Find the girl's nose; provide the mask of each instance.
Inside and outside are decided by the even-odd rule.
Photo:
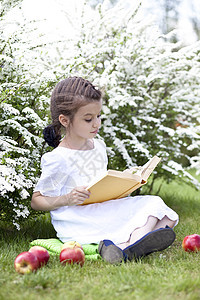
[[[96,128],[100,126],[101,120],[98,118],[96,118],[93,123],[93,127]]]

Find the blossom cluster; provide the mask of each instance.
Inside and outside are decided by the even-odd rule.
[[[187,168],[194,168],[199,169],[200,143],[200,135],[198,129],[200,118],[199,102],[200,94],[200,79],[198,75],[200,71],[200,41],[188,46],[182,46],[181,41],[173,44],[168,37],[161,34],[155,26],[144,21],[139,22],[137,18],[137,9],[128,12],[120,8],[117,15],[122,18],[116,19],[116,8],[105,11],[102,5],[99,15],[95,19],[98,26],[94,26],[93,20],[84,26],[84,33],[80,38],[76,48],[74,47],[75,56],[71,58],[71,64],[77,71],[94,80],[96,84],[105,90],[105,98],[102,118],[103,122],[101,133],[110,149],[116,154],[110,158],[110,167],[122,169],[135,165],[141,165],[154,155],[160,156],[163,160],[154,174],[154,178],[165,178],[168,182],[174,179],[184,180],[200,189],[200,183],[187,172]]]
[[[8,23],[5,12],[0,27],[0,41],[2,46],[0,52],[0,61],[1,65],[0,74],[0,158],[1,162],[0,171],[0,190],[1,196],[0,219],[11,222],[19,229],[22,222],[28,217],[32,217],[35,213],[30,206],[31,195],[40,173],[40,160],[43,153],[49,150],[44,143],[42,136],[42,131],[49,121],[49,100],[52,89],[59,80],[65,77],[77,75],[87,78],[104,91],[104,101],[102,115],[102,126],[100,134],[107,144],[109,159],[109,167],[119,169],[143,164],[154,155],[160,156],[162,160],[155,172],[153,179],[162,178],[168,181],[175,179],[185,180],[189,183],[199,187],[199,183],[187,171],[187,167],[193,167],[200,171],[200,134],[199,127],[200,117],[199,104],[200,92],[199,88],[200,82],[200,41],[186,47],[170,42],[166,36],[161,35],[156,27],[145,20],[138,21],[137,16],[138,7],[134,5],[128,11],[121,5],[123,1],[119,1],[119,5],[110,8],[100,5],[90,14],[83,10],[76,20],[80,20],[73,24],[77,33],[74,39],[69,39],[64,36],[49,40],[46,36],[38,33],[37,22],[28,22],[21,14],[19,26],[8,39],[2,34]]]

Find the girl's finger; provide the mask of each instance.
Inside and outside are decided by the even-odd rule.
[[[77,191],[82,194],[86,196],[89,196],[90,194],[91,193],[83,188],[79,188]]]

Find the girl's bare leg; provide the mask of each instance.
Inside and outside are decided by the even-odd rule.
[[[170,226],[168,227],[173,228],[175,226],[176,222],[177,221],[170,220],[166,215],[163,219],[159,220],[158,221],[154,229],[155,230],[161,228],[165,228],[166,226]]]
[[[149,216],[147,221],[145,225],[143,227],[137,228],[134,230],[130,236],[130,239],[126,243],[122,243],[118,245],[122,250],[130,245],[134,243],[148,233],[154,229],[158,221],[158,219],[152,216]]]
[[[160,220],[155,217],[151,216],[150,215],[146,223],[143,227],[137,228],[133,231],[130,237],[129,241],[119,244],[118,247],[122,249],[122,250],[136,242],[136,241],[140,239],[145,235],[152,231],[160,228],[164,228],[167,226],[173,228],[176,222],[171,220],[166,216],[162,219]]]

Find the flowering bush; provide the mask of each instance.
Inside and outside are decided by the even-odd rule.
[[[43,139],[41,137],[41,129],[45,126],[46,122],[40,118],[37,107],[39,104],[39,99],[33,101],[34,97],[37,97],[37,90],[32,89],[30,95],[29,86],[30,82],[20,87],[21,88],[14,92],[11,89],[7,88],[7,96],[1,100],[0,111],[0,130],[1,134],[0,141],[0,157],[1,161],[0,176],[0,191],[1,195],[0,212],[1,219],[12,222],[14,224],[19,228],[19,223],[30,215],[30,201],[33,188],[39,173],[40,159],[44,145]],[[5,88],[6,83],[2,84]]]
[[[40,159],[42,154],[45,150],[43,138],[41,136],[42,130],[46,125],[48,118],[47,108],[51,83],[55,84],[56,79],[54,80],[37,76],[30,73],[29,65],[20,59],[22,53],[18,56],[19,50],[27,52],[22,39],[21,44],[18,36],[13,35],[9,40],[5,39],[3,33],[6,23],[5,19],[1,24],[0,33],[1,46],[0,53],[0,87],[0,130],[1,134],[0,139],[0,158],[1,162],[0,173],[0,193],[1,197],[0,206],[0,220],[13,224],[20,230],[20,224],[28,217],[35,216],[37,213],[30,209],[30,202],[33,189],[40,171]],[[26,47],[30,47],[27,42]]]
[[[77,75],[86,77],[105,90],[103,112],[102,116],[103,124],[100,133],[108,146],[109,162],[109,168],[122,169],[136,165],[142,165],[151,157],[156,154],[162,158],[162,163],[156,168],[149,187],[149,193],[156,178],[162,178],[168,182],[177,178],[199,187],[199,183],[186,171],[185,166],[196,166],[199,159],[199,149],[200,143],[198,127],[200,117],[198,100],[200,95],[199,87],[200,81],[198,74],[200,70],[200,43],[177,50],[178,46],[167,41],[168,36],[161,36],[155,27],[137,19],[137,9],[133,9],[128,12],[119,5],[106,11],[102,4],[93,13],[91,19],[83,14],[81,20],[78,40],[70,41],[65,40],[59,41],[59,52],[53,50],[53,44],[49,45],[43,36],[33,41],[29,38],[30,33],[35,31],[31,24],[27,23],[14,33],[8,41],[3,38],[3,26],[6,26],[6,17],[1,25],[0,76],[1,87],[0,110],[0,157],[1,161],[0,178],[0,191],[1,195],[0,210],[0,219],[14,224],[18,229],[23,220],[36,214],[30,207],[31,195],[35,184],[40,174],[40,157],[47,149],[42,138],[42,130],[48,122],[48,115],[49,97],[53,86],[62,78],[71,75]]]
[[[103,111],[103,124],[101,133],[110,149],[110,167],[122,169],[134,165],[141,165],[155,154],[162,158],[162,162],[156,169],[154,173],[154,179],[159,177],[169,181],[179,178],[199,188],[200,184],[185,170],[185,166],[190,166],[194,155],[199,158],[200,135],[195,131],[200,119],[199,102],[200,91],[198,87],[200,83],[198,74],[200,70],[200,42],[177,50],[178,45],[168,42],[167,37],[161,36],[157,30],[153,27],[138,21],[135,15],[122,14],[120,20],[115,18],[118,14],[114,8],[105,13],[102,7],[99,11],[99,18],[95,20],[98,26],[88,22],[83,35],[76,47],[76,55],[74,59],[74,65],[79,73],[93,78],[97,84],[105,88],[105,103]]]

